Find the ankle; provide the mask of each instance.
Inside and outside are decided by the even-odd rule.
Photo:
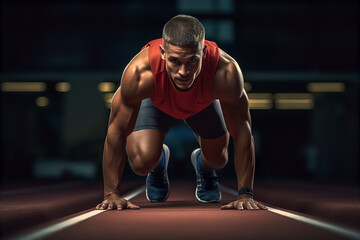
[[[210,173],[214,170],[213,169],[207,166],[201,159],[201,151],[199,151],[199,153],[197,157],[197,170],[202,174]]]

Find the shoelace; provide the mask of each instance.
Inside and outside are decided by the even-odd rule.
[[[212,173],[207,175],[203,174],[204,175],[199,174],[200,177],[197,180],[198,183],[202,189],[207,190],[217,188],[217,184],[218,178],[212,171]]]
[[[150,173],[149,179],[152,186],[159,187],[164,187],[164,184],[165,186],[167,182],[162,168],[158,168],[153,169]]]

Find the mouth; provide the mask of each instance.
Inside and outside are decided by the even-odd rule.
[[[188,83],[191,79],[192,78],[175,78],[175,81],[181,83],[186,84],[184,83]]]
[[[178,77],[174,79],[181,81],[186,81],[190,80],[190,77],[182,78],[183,77],[178,78]]]
[[[192,86],[193,80],[191,77],[187,78],[180,78],[174,77],[173,80],[174,83],[177,88],[181,90],[186,90],[190,88]]]

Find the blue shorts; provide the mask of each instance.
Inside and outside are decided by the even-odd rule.
[[[184,120],[194,133],[205,139],[212,139],[217,138],[221,136],[227,132],[226,126],[220,105],[219,101],[216,100],[204,109],[198,113]],[[167,133],[172,124],[178,120],[165,113],[160,110],[153,105],[151,100],[148,98],[142,101],[136,122],[135,127],[133,131],[136,131],[144,129],[157,129]]]

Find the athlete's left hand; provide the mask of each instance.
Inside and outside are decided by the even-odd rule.
[[[251,210],[267,210],[267,208],[262,204],[254,200],[252,196],[245,194],[243,194],[238,197],[236,201],[230,202],[229,204],[221,206],[221,210],[235,209],[240,210],[246,210],[244,209]]]

